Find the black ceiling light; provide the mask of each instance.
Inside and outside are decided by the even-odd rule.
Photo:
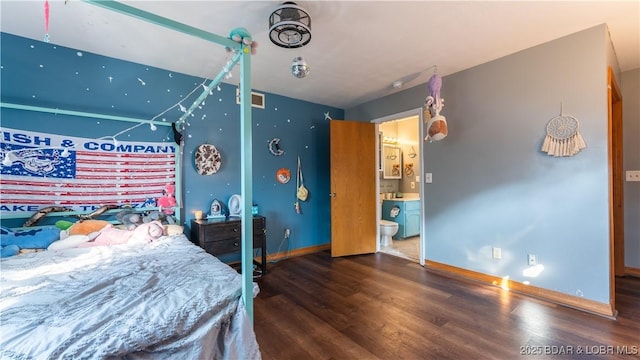
[[[271,41],[278,46],[286,48],[299,48],[308,44],[311,39],[311,19],[309,13],[304,9],[298,6],[293,2],[285,2],[274,10],[270,16],[269,21],[269,36]]]

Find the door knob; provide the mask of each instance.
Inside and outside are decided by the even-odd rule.
[[[336,194],[334,193],[330,193],[329,196],[335,198],[336,196]]]

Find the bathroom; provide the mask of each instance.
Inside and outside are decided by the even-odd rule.
[[[380,251],[419,262],[421,217],[420,192],[420,121],[418,115],[384,122],[378,125],[379,143],[378,153],[379,157],[379,203],[381,216],[380,221]]]

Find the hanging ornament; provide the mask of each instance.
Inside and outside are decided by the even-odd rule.
[[[44,6],[45,24],[45,32],[44,41],[48,43],[50,41],[49,36],[49,20],[50,8],[48,0],[45,0]]]
[[[446,118],[442,115],[440,113],[444,105],[444,99],[440,98],[440,94],[442,83],[442,78],[435,72],[428,81],[427,86],[429,94],[425,101],[425,112],[424,110],[427,133],[425,140],[434,141],[438,141],[444,139],[448,134],[448,128]]]

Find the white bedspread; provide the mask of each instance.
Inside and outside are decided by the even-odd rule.
[[[147,245],[125,245],[67,249],[14,256],[0,260],[0,358],[19,359],[143,358],[156,359],[260,359],[260,354],[254,334],[241,301],[241,277],[236,271],[191,243],[183,235],[163,238]]]

